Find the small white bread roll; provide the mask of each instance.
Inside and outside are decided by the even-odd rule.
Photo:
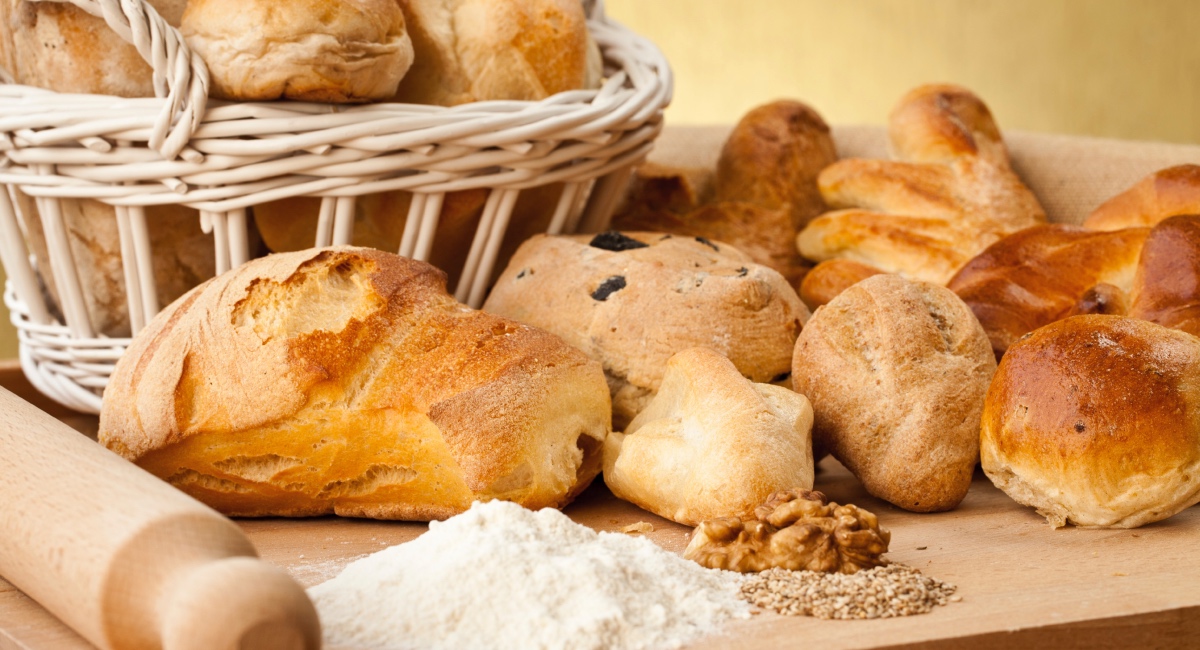
[[[691,348],[677,353],[669,360],[659,392],[647,408],[633,420],[624,434],[615,432],[607,438],[604,453],[604,481],[616,496],[673,521],[692,526],[719,517],[751,518],[755,508],[775,492],[813,486],[814,471],[810,437],[814,413],[807,398],[786,388],[748,381],[727,358],[707,348]]]
[[[210,72],[212,96],[228,99],[256,101],[282,99],[344,103],[387,99],[395,93],[398,84],[413,62],[413,50],[397,0],[293,0],[283,3],[272,0],[190,0],[182,19],[181,30],[188,44],[203,58]]]
[[[994,484],[1019,503],[1035,507],[1055,528],[1070,523],[1083,527],[1131,528],[1164,519],[1200,501],[1200,338],[1139,319],[1087,314],[1058,321],[1037,330],[1008,348],[987,394],[982,420],[981,465]]]
[[[598,51],[590,40],[582,4],[577,0],[400,0],[416,54],[413,66],[400,85],[394,101],[449,106],[483,100],[539,100],[559,92],[583,88],[598,82],[600,76]]]

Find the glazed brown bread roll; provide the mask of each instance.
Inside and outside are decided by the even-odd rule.
[[[1070,523],[1085,527],[1131,528],[1163,519],[1200,501],[1200,338],[1148,322],[1119,316],[1085,315],[1062,320],[1037,330],[1008,349],[989,390],[982,419],[981,456],[983,469],[994,483],[1017,502],[1034,507],[1054,528]]]
[[[970,306],[989,336],[998,359],[1019,338],[1040,327],[1069,316],[1089,313],[1132,316],[1200,335],[1200,216],[1181,215],[1160,221],[1154,228],[1137,227],[1108,231],[1094,231],[1060,224],[1040,226],[1021,231],[996,242],[964,267],[947,285]]]
[[[614,428],[621,429],[650,402],[662,381],[667,362],[675,353],[696,346],[710,348],[729,358],[742,375],[757,383],[783,380],[789,371],[791,350],[808,313],[787,282],[775,271],[752,262],[746,255],[722,242],[653,233],[608,233],[592,236],[535,236],[520,246],[484,304],[484,310],[552,331],[602,363],[612,391]]]
[[[1094,230],[1115,230],[1124,228],[1152,226],[1168,217],[1186,214],[1200,214],[1200,165],[1180,165],[1154,172],[1124,192],[1113,197],[1094,210],[1083,223],[1084,227]]]
[[[690,526],[718,517],[751,518],[756,507],[776,492],[798,488],[811,489],[813,481],[813,461],[810,438],[813,414],[807,398],[786,388],[748,381],[727,358],[707,348],[692,348],[674,354],[668,362],[659,391],[649,405],[633,419],[625,433],[614,432],[605,444],[603,480],[616,496],[669,519]]]
[[[600,365],[549,333],[464,307],[446,293],[443,274],[430,265],[370,249],[342,247],[276,255],[254,260],[201,286],[163,311],[136,339],[118,364],[105,394],[99,436],[104,445],[223,513],[242,516],[306,516],[326,514],[420,520],[444,518],[466,510],[474,500],[505,499],[533,508],[563,506],[600,472],[602,447],[609,428],[610,397]]]
[[[1020,231],[993,244],[963,267],[946,285],[969,305],[987,332],[997,359],[1022,336],[1040,327],[1074,314],[1093,313],[1125,314],[1128,308],[1126,296],[1132,288],[1140,254],[1150,229],[1138,228],[1099,232],[1062,224],[1047,224]]]
[[[135,49],[109,28],[105,21],[67,3],[6,0],[0,3],[0,40],[9,54],[5,63],[17,82],[67,93],[86,93],[132,97],[154,97],[152,71]],[[112,206],[93,200],[62,199],[60,204],[69,246],[78,273],[88,318],[99,335],[129,336],[130,323],[115,212]],[[202,232],[197,211],[182,206],[164,205],[145,208],[158,303],[164,306],[214,274],[215,262],[212,238]],[[61,304],[59,289],[54,278],[38,206],[32,198],[17,191],[15,201],[25,220],[28,243],[53,304]],[[171,24],[177,26],[184,11],[184,0],[150,0],[149,4]]]
[[[189,0],[179,28],[189,46],[204,59],[210,73],[211,95],[226,99],[260,101],[284,98],[305,101],[347,103],[391,98],[413,61],[413,50],[397,0],[291,0],[283,4],[272,0]]]
[[[921,86],[906,95],[889,117],[889,137],[895,161],[842,159],[824,170],[817,181],[825,202],[834,210],[811,221],[796,241],[802,255],[811,260],[848,259],[911,278],[944,285],[963,264],[1001,237],[1045,221],[1045,213],[1034,196],[1011,169],[1006,148],[992,115],[982,100],[964,88],[946,85]]]
[[[613,218],[613,227],[620,230],[651,230],[725,241],[751,256],[753,260],[777,270],[796,288],[810,267],[793,246],[795,236],[806,223],[826,209],[815,182],[820,171],[837,159],[829,128],[814,109],[797,101],[781,100],[751,109],[736,125],[723,147],[712,179],[701,170],[674,170],[674,175],[658,166],[644,165],[627,205]]]
[[[967,306],[949,290],[930,283],[909,281],[897,275],[883,274],[859,282],[816,311],[796,341],[792,378],[796,391],[807,396],[814,407],[813,447],[827,450],[860,479],[869,493],[907,510],[929,512],[953,509],[966,496],[978,455],[979,423],[984,397],[996,366],[987,338]]]

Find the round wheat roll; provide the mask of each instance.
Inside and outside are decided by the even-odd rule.
[[[910,511],[929,512],[953,509],[967,494],[978,455],[979,422],[985,394],[996,367],[988,338],[968,307],[948,289],[887,274],[869,277],[846,290],[816,312],[798,337],[793,358],[794,389],[808,397],[814,407],[814,449],[827,450],[861,480],[869,493]]]
[[[1055,528],[1070,523],[1084,527],[1130,528],[1164,519],[1200,501],[1200,338],[1134,318],[1087,314],[1059,321],[1037,330],[1007,350],[988,393],[982,421],[981,458],[984,471],[998,487],[1019,503],[1035,507]]]

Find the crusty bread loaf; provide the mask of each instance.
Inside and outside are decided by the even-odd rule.
[[[604,455],[604,481],[616,496],[669,519],[690,526],[719,517],[751,518],[756,507],[777,491],[812,487],[813,469],[810,434],[814,416],[807,398],[786,388],[748,381],[724,356],[705,348],[692,348],[678,352],[669,359],[658,393],[645,409],[634,418],[625,433],[614,432],[606,443]]]
[[[920,512],[951,510],[966,496],[978,456],[979,422],[985,394],[996,366],[986,335],[966,305],[946,288],[883,273],[857,283],[816,311],[796,342],[792,376],[795,389],[808,397],[814,408],[813,446],[828,450],[860,479],[869,493],[905,509]]]
[[[1129,316],[1145,320],[1200,336],[1200,215],[1182,215],[1165,219],[1152,228],[1142,247],[1137,270],[1129,298],[1130,305]]]
[[[1200,338],[1148,322],[1119,316],[1085,315],[1062,320],[1041,328],[1008,349],[989,390],[982,419],[981,456],[983,469],[994,483],[1016,501],[1036,508],[1056,528],[1069,522],[1080,526],[1130,528],[1163,519],[1200,501]]]
[[[1038,328],[1071,315],[1086,313],[1125,314],[1128,308],[1126,296],[1132,288],[1140,254],[1150,229],[1140,228],[1101,232],[1060,224],[1047,224],[1020,231],[994,243],[964,266],[949,282],[948,287],[969,305],[987,333],[997,359],[1022,336]]]
[[[1152,226],[1171,216],[1187,214],[1200,214],[1200,165],[1187,164],[1163,169],[1149,175],[1127,190],[1113,197],[1094,210],[1083,223],[1084,227],[1095,230],[1113,230],[1131,227]]]
[[[810,266],[798,253],[792,241],[806,223],[826,209],[815,182],[820,171],[837,159],[829,128],[815,110],[798,101],[780,100],[754,108],[739,120],[722,148],[711,187],[714,201],[708,202],[709,181],[699,170],[677,170],[672,174],[652,164],[642,171],[631,198],[613,220],[613,227],[622,230],[647,230],[694,236],[727,242],[751,256],[754,261],[777,270],[796,288]]]
[[[987,106],[968,90],[956,86],[934,85],[920,87],[907,94],[890,116],[889,133],[894,161],[844,159],[826,168],[817,180],[825,202],[834,210],[811,221],[796,241],[804,257],[818,262],[843,257],[914,279],[945,284],[961,266],[1000,237],[1045,221],[1045,214],[1035,197],[1011,169],[1006,148]]]
[[[597,60],[590,43],[583,9],[579,0],[399,0],[415,50],[414,64],[401,82],[394,101],[449,106],[484,100],[537,100],[562,91],[583,88],[588,81],[595,83],[599,77],[595,69]]]
[[[275,255],[254,260],[201,286],[163,311],[136,339],[118,364],[105,395],[99,434],[103,444],[223,513],[246,516],[337,514],[395,519],[442,519],[467,509],[475,499],[507,499],[533,508],[564,505],[600,471],[602,446],[609,428],[609,394],[599,365],[551,334],[462,306],[445,292],[444,275],[429,265],[370,249],[342,247]]]
[[[264,101],[283,98],[307,101],[348,103],[391,98],[413,61],[413,50],[397,0],[291,0],[283,4],[272,0],[189,0],[180,28],[189,46],[203,58],[209,70],[212,96],[236,100]]]
[[[809,309],[813,310],[829,302],[847,288],[866,278],[884,272],[874,267],[847,259],[832,259],[818,264],[805,275],[800,287],[799,295]]]
[[[484,304],[484,310],[552,331],[603,364],[613,394],[614,428],[621,429],[648,404],[661,383],[668,359],[678,351],[697,346],[710,348],[728,357],[743,375],[755,382],[764,383],[785,378],[790,368],[791,349],[808,312],[782,276],[768,268],[751,262],[746,255],[722,242],[653,233],[609,233],[593,236],[535,236],[517,250]]]
[[[154,96],[151,70],[134,48],[114,33],[104,20],[67,3],[2,0],[5,15],[0,17],[0,41],[11,47],[9,67],[17,82],[67,93],[86,93],[135,97]],[[65,199],[59,201],[71,252],[80,279],[86,311],[96,332],[110,336],[129,336],[130,324],[115,211],[112,207],[98,201]],[[146,221],[150,239],[153,269],[159,304],[166,305],[213,274],[215,265],[212,237],[201,232],[198,212],[189,208],[168,205],[146,207]],[[60,302],[37,205],[32,198],[17,192],[17,205],[25,220],[29,246],[53,303]],[[150,0],[150,4],[172,25],[178,25],[184,10],[185,0]]]

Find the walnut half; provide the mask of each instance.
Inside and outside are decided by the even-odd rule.
[[[890,532],[880,528],[875,515],[856,506],[832,503],[820,492],[796,489],[773,494],[766,503],[756,508],[755,519],[744,521],[729,517],[702,522],[695,530],[683,556],[706,567],[749,573],[777,567],[789,570],[805,570],[851,574],[863,569],[888,564],[882,557],[890,541]]]

